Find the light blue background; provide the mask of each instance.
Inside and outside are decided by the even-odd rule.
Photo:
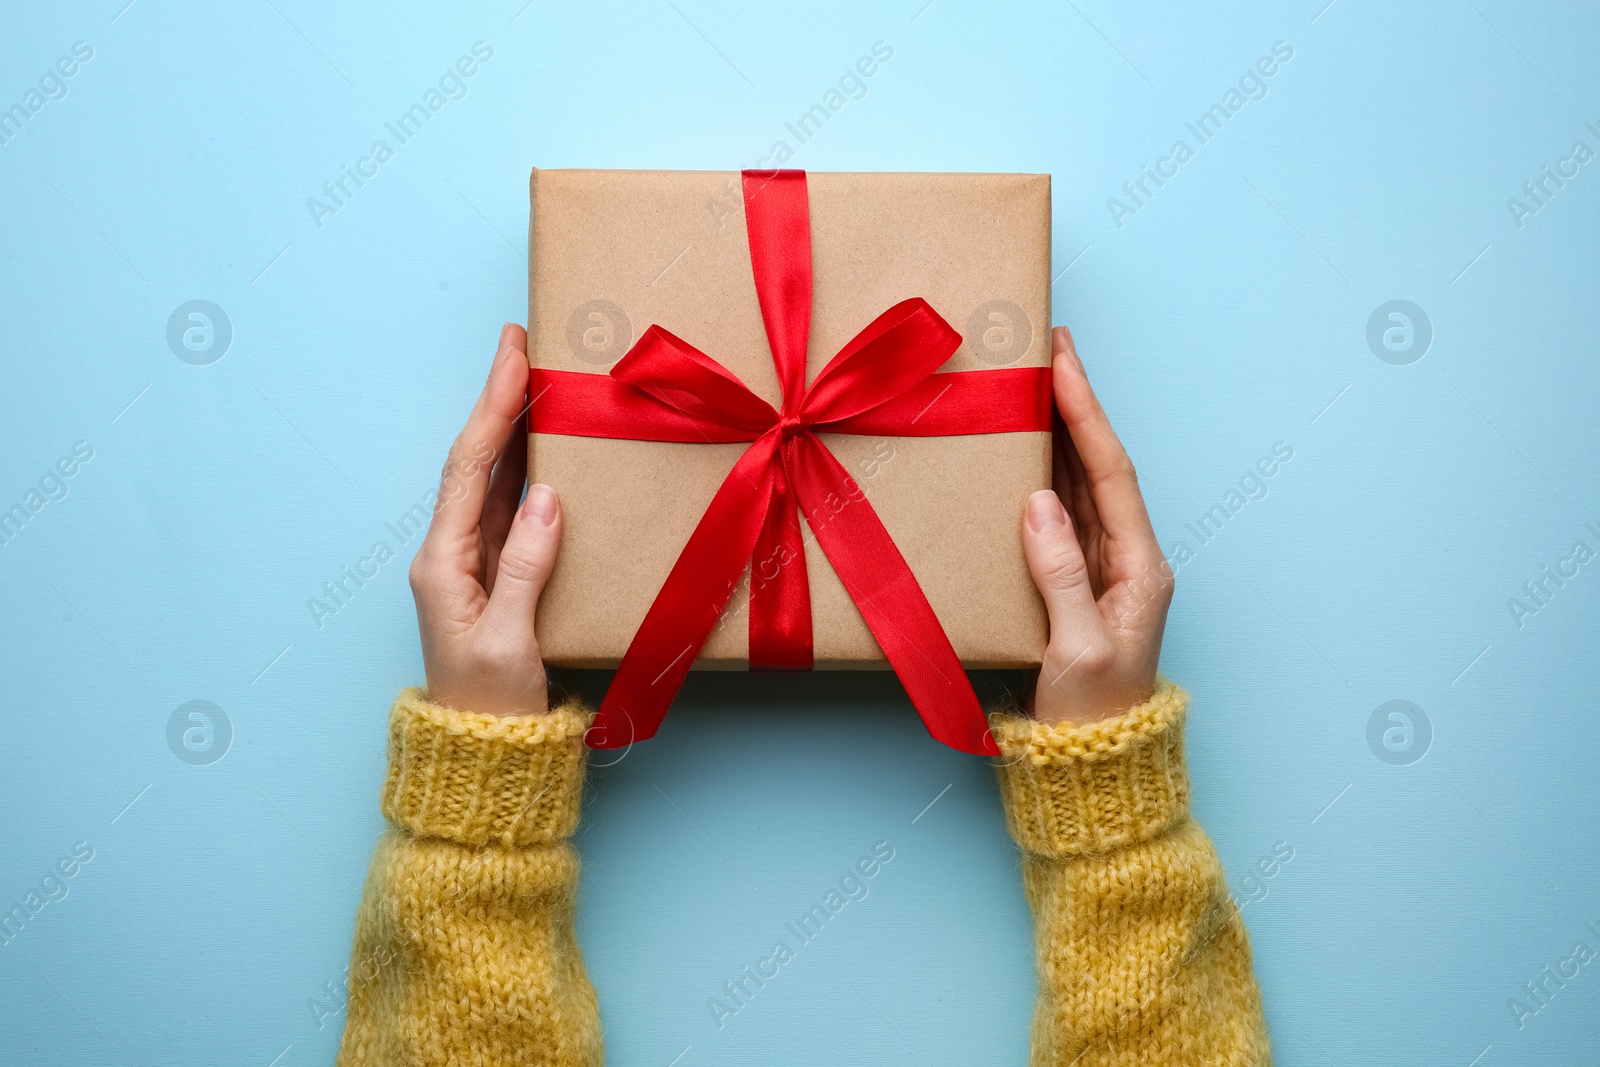
[[[292,0],[7,5],[0,19],[0,106],[11,106],[79,39],[95,56],[1,153],[0,508],[10,508],[80,439],[95,456],[0,552],[0,663],[4,668],[0,911],[17,905],[77,840],[95,857],[0,953],[0,1058],[14,1064],[318,1064],[332,1061],[342,1014],[319,1021],[311,1003],[342,982],[353,912],[372,845],[388,701],[422,672],[404,565],[415,541],[319,631],[305,604],[430,489],[506,319],[523,319],[528,167],[736,168],[751,164],[877,40],[895,57],[792,160],[807,169],[1042,171],[1054,175],[1054,301],[1139,467],[1162,544],[1170,546],[1278,440],[1295,456],[1181,573],[1163,665],[1196,696],[1189,737],[1198,812],[1230,869],[1249,929],[1281,1064],[1580,1064],[1600,1055],[1600,963],[1589,964],[1520,1029],[1509,1000],[1600,928],[1595,646],[1600,563],[1590,563],[1519,628],[1507,602],[1600,525],[1595,347],[1600,163],[1590,163],[1519,229],[1505,202],[1600,124],[1600,12],[1584,3],[1305,1],[1224,5],[962,2],[761,6],[689,0],[340,7]],[[1033,990],[1031,927],[989,768],[932,743],[887,677],[695,678],[659,738],[595,774],[583,827],[580,931],[617,1065],[1022,1063]],[[872,887],[720,1031],[706,1004],[878,840],[897,850]],[[495,56],[342,210],[316,227],[305,204],[480,39]],[[1295,51],[1267,88],[1119,229],[1107,205],[1278,41]],[[235,333],[226,358],[205,367],[179,361],[164,339],[169,314],[193,298],[222,306]],[[1367,318],[1391,298],[1420,304],[1435,332],[1424,359],[1396,367],[1368,350]],[[193,767],[168,749],[167,719],[193,698],[219,704],[235,732],[225,759]],[[1373,710],[1398,698],[1423,708],[1434,737],[1420,762],[1384,763],[1366,739]],[[1270,879],[1243,879],[1281,841],[1295,856]]]

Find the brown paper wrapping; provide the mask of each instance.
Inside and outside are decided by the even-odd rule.
[[[660,324],[717,360],[776,408],[782,400],[754,289],[738,173],[565,170],[534,170],[530,182],[529,353],[534,366],[604,374],[650,324]],[[964,343],[942,371],[1049,364],[1050,187],[1048,174],[808,173],[814,292],[807,380],[878,314],[904,298],[922,296],[964,336]],[[911,567],[964,665],[972,669],[1037,666],[1047,640],[1046,616],[1021,554],[1020,526],[1026,496],[1050,485],[1049,433],[1016,433],[928,438],[819,435],[858,482]],[[747,445],[627,441],[532,433],[529,478],[555,487],[566,522],[559,562],[539,604],[537,627],[544,660],[561,667],[615,667],[717,488]],[[882,652],[802,519],[817,669],[886,669]],[[747,667],[749,570],[695,664],[698,669]]]

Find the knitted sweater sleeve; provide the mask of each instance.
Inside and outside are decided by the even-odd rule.
[[[439,1067],[465,1065],[599,1065],[603,1056],[597,1004],[574,938],[574,903],[579,862],[569,840],[577,824],[586,751],[581,739],[591,716],[575,703],[535,716],[504,718],[458,712],[429,702],[421,689],[405,690],[392,708],[382,810],[390,824],[373,858],[357,918],[349,974],[348,1018],[337,1063],[342,1067]]]
[[[1009,829],[1023,852],[1024,889],[1035,918],[1039,993],[1034,1016],[1032,1063],[1035,1067],[1214,1065],[1249,1067],[1270,1063],[1270,1050],[1243,920],[1229,895],[1215,848],[1190,813],[1182,734],[1188,695],[1165,679],[1150,699],[1113,719],[1089,725],[1042,724],[1014,713],[998,713],[990,720],[1000,749],[999,778]]]

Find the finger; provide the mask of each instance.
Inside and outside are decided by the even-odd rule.
[[[500,554],[493,593],[484,612],[484,621],[520,648],[535,649],[537,645],[534,632],[535,614],[539,597],[555,566],[562,526],[559,500],[550,486],[535,484],[529,488],[526,499],[516,513]]]
[[[1095,596],[1098,598],[1103,589],[1100,564],[1101,527],[1098,513],[1094,505],[1082,463],[1062,422],[1057,440],[1060,459],[1055,484],[1057,493],[1066,506],[1084,555]]]
[[[1053,331],[1052,377],[1056,403],[1082,465],[1089,492],[1105,533],[1118,547],[1126,550],[1125,562],[1138,566],[1152,563],[1160,553],[1131,460],[1117,437],[1086,376],[1069,332],[1062,326]],[[1108,584],[1120,576],[1107,574]]]
[[[504,450],[525,409],[528,374],[525,330],[509,322],[502,331],[499,347],[483,389],[470,414],[467,423],[453,443],[441,477],[437,509],[429,532],[453,548],[472,543],[482,519],[493,464]]]
[[[467,632],[480,616],[487,601],[487,595],[474,574],[468,573],[457,559],[444,557],[429,550],[426,538],[409,568],[409,582],[414,595],[419,622],[426,643],[430,632],[439,631],[452,636]]]
[[[526,443],[514,435],[493,470],[481,525],[485,555],[483,579],[486,589],[492,592],[500,553],[520,503],[525,486],[528,451]]]
[[[1080,632],[1098,618],[1094,596],[1082,551],[1075,536],[1070,518],[1056,494],[1049,490],[1040,490],[1030,496],[1025,506],[1023,541],[1025,558],[1033,579],[1045,602],[1053,641],[1057,635]]]

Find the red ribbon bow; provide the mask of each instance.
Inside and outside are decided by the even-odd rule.
[[[752,669],[809,669],[813,666],[811,606],[798,513],[803,508],[813,532],[935,740],[964,752],[993,755],[998,752],[969,679],[914,575],[853,478],[815,434],[819,432],[899,436],[937,436],[1050,430],[1051,399],[1047,367],[934,373],[959,347],[962,337],[921,297],[905,300],[882,313],[841,350],[807,387],[804,379],[812,299],[809,209],[804,171],[743,172],[743,195],[755,286],[783,396],[781,411],[768,404],[712,358],[656,324],[604,375],[533,368],[530,393],[539,403],[529,427],[535,432],[622,439],[700,443],[752,442],[719,488],[631,641],[585,741],[594,748],[618,748],[652,736],[752,558],[776,565],[776,573],[751,580],[748,658]]]

